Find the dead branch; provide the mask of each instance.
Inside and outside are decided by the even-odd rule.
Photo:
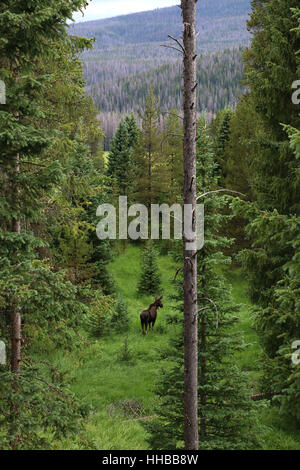
[[[179,43],[181,42],[172,36],[170,35],[167,36],[172,40],[176,42],[181,49],[184,54],[184,56],[186,52],[184,47],[182,43]]]
[[[219,314],[217,306],[213,300],[209,298],[205,297],[202,298],[198,300],[205,300],[210,302],[213,306],[216,312],[216,329],[218,329],[219,323]],[[199,312],[201,309],[198,311]]]
[[[223,192],[227,192],[240,195],[246,197],[246,195],[240,192],[227,189],[221,189],[219,190],[211,191],[204,193],[201,195],[197,197],[197,200],[206,196],[212,194]]]
[[[177,51],[181,53],[183,52],[179,49],[173,46],[168,45],[164,45],[162,44],[159,46],[172,49]]]

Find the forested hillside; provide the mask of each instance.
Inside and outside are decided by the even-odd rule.
[[[94,37],[97,39],[95,51],[111,50],[116,47],[138,44],[148,49],[148,53],[156,55],[157,49],[155,48],[158,43],[164,42],[169,34],[180,36],[182,29],[180,10],[177,6],[128,15],[108,19],[76,24],[72,29],[72,33],[90,38]],[[202,52],[211,51],[236,46],[236,42],[247,44],[249,37],[245,27],[246,18],[250,11],[250,0],[199,0],[197,14],[198,29],[200,33],[198,41]],[[150,46],[154,47],[151,53]]]
[[[116,130],[119,121],[125,113],[135,111],[139,119],[139,112],[144,108],[147,91],[152,86],[155,96],[159,97],[161,113],[163,113],[170,109],[180,109],[182,100],[182,79],[181,64],[179,60],[161,65],[152,69],[146,69],[142,71],[127,75],[129,67],[122,70],[118,64],[108,60],[105,67],[89,65],[88,82],[92,84],[87,87],[87,91],[93,100],[99,111],[98,115],[105,133],[105,151],[109,148],[111,138]],[[207,112],[209,116],[228,106],[235,107],[239,97],[243,95],[245,91],[243,84],[243,66],[241,49],[233,49],[200,56],[198,64],[198,70],[197,74],[199,82],[198,107],[199,112]]]
[[[106,135],[105,146],[107,150],[111,138],[116,129],[117,122],[124,113],[142,109],[149,85],[153,85],[155,94],[160,98],[162,109],[177,108],[181,106],[181,72],[178,52],[160,46],[169,43],[168,34],[180,37],[182,27],[179,7],[171,7],[104,20],[75,24],[71,29],[72,34],[96,39],[93,50],[85,52],[82,56],[87,84],[87,92],[93,99],[98,109],[100,118]],[[213,114],[227,106],[235,106],[239,97],[245,91],[242,85],[243,71],[240,46],[248,45],[249,34],[245,25],[250,9],[250,0],[201,0],[198,9],[198,46],[201,57],[198,65],[199,87],[199,109]]]

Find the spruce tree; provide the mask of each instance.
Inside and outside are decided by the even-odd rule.
[[[219,165],[220,179],[220,183],[223,188],[227,173],[226,150],[230,137],[230,124],[234,114],[234,110],[230,108],[226,108],[219,112],[214,123],[210,127],[215,128],[215,142],[214,149]]]
[[[171,110],[170,114],[168,117],[166,128],[163,138],[163,152],[166,163],[167,183],[169,190],[167,196],[168,204],[176,203],[178,200],[178,196],[182,193],[183,181],[182,169],[183,165],[183,151],[182,140],[183,124],[176,110]]]
[[[300,295],[299,286],[299,226],[300,204],[299,154],[297,148],[297,136],[300,125],[299,106],[292,103],[292,84],[298,77],[300,63],[299,54],[300,47],[299,34],[299,11],[295,10],[296,2],[291,0],[270,0],[266,2],[253,1],[253,9],[248,28],[254,33],[250,49],[245,52],[246,70],[246,80],[250,90],[250,103],[257,114],[261,125],[255,135],[257,146],[252,165],[251,183],[256,201],[246,213],[250,219],[247,229],[248,236],[252,241],[251,249],[245,250],[240,254],[249,282],[250,292],[253,300],[258,304],[256,323],[263,349],[262,366],[262,391],[277,404],[288,417],[293,417],[295,423],[299,426],[299,366],[292,364],[292,343],[300,336],[298,316]]]
[[[0,4],[0,27],[2,35],[0,42],[0,74],[6,85],[7,95],[6,104],[0,106],[0,143],[1,151],[0,174],[1,181],[0,230],[0,300],[6,337],[12,340],[8,349],[10,360],[10,370],[1,368],[1,422],[5,416],[5,446],[12,449],[52,445],[46,442],[45,429],[62,434],[67,432],[77,418],[77,407],[70,405],[72,399],[59,400],[52,388],[39,386],[39,377],[36,369],[25,364],[21,348],[22,327],[28,318],[40,328],[44,323],[50,328],[62,313],[62,303],[64,316],[74,322],[74,312],[82,313],[85,309],[76,297],[76,291],[65,279],[63,274],[52,272],[51,266],[37,259],[37,250],[44,245],[42,240],[36,236],[33,227],[43,218],[42,211],[49,202],[48,197],[62,175],[61,166],[55,153],[53,158],[51,152],[55,145],[57,133],[49,127],[44,107],[51,89],[52,73],[48,71],[44,73],[38,69],[37,64],[60,54],[62,49],[74,41],[67,33],[67,23],[72,17],[73,12],[87,5],[87,1],[75,0],[40,0],[33,2],[21,0],[8,0]],[[83,47],[91,42],[78,38],[75,42]],[[51,403],[53,416],[49,415],[45,403]]]
[[[158,254],[156,250],[153,245],[152,241],[147,241],[142,251],[141,260],[141,270],[140,277],[138,285],[138,292],[144,294],[152,294],[156,295],[160,292],[161,288],[161,275],[159,270],[158,259]]]
[[[132,154],[132,149],[129,144],[129,137],[127,127],[123,121],[121,121],[111,143],[111,149],[109,154],[107,174],[115,178],[117,187],[116,190],[122,195],[128,195],[128,190],[129,184],[128,177],[130,170]]]
[[[252,12],[248,27],[253,34],[251,46],[244,54],[245,66],[245,78],[249,91],[253,108],[258,114],[261,126],[256,135],[257,151],[251,164],[252,170],[251,185],[260,210],[276,210],[282,215],[300,215],[300,180],[298,176],[299,163],[292,150],[282,124],[300,128],[299,106],[292,103],[292,84],[298,78],[300,39],[295,30],[299,24],[293,9],[296,5],[295,0],[271,0],[267,2],[253,1]],[[271,291],[283,275],[283,267],[290,258],[290,248],[272,238],[272,232],[270,232],[268,243],[261,244],[258,240],[266,235],[258,232],[260,224],[257,224],[257,230],[251,229],[252,236],[257,239],[250,254],[244,258],[245,266],[249,279],[252,299],[266,306],[269,300]]]
[[[159,131],[159,117],[160,113],[158,100],[155,96],[151,87],[149,92],[145,99],[145,110],[141,112],[142,126],[141,133],[138,145],[134,153],[134,168],[135,172],[134,191],[133,196],[136,202],[145,204],[149,210],[152,204],[157,203],[161,200],[163,195],[166,191],[165,178],[166,173],[165,168],[165,162],[161,150],[161,146],[162,138]]]
[[[139,141],[140,134],[140,130],[138,126],[135,114],[132,112],[131,114],[127,114],[124,119],[124,123],[126,127],[128,134],[128,144],[131,149],[134,149],[137,145]]]
[[[267,212],[262,215],[258,214],[249,227],[250,233],[255,233],[258,244],[267,244],[272,236],[272,242],[284,250],[289,250],[290,257],[282,268],[283,273],[280,280],[268,292],[268,301],[262,309],[257,307],[255,325],[259,334],[263,350],[262,364],[261,389],[264,394],[271,399],[273,403],[279,406],[281,413],[288,421],[292,420],[297,429],[300,425],[300,408],[299,404],[300,382],[300,364],[292,360],[293,355],[296,351],[300,335],[299,311],[300,307],[300,230],[300,217],[280,214],[276,211]],[[300,150],[298,146],[300,131],[288,127],[287,130],[290,136],[291,147],[295,152],[296,157],[300,160]],[[251,258],[251,252],[242,253],[248,263]]]

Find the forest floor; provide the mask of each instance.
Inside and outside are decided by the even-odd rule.
[[[129,307],[130,325],[129,331],[123,334],[115,334],[96,340],[87,341],[84,350],[76,353],[57,352],[50,358],[59,368],[68,372],[68,380],[71,390],[81,401],[92,405],[93,413],[87,418],[86,429],[88,440],[94,442],[95,448],[105,450],[131,450],[148,449],[145,431],[141,423],[146,419],[151,419],[155,400],[154,387],[161,368],[169,366],[167,358],[163,361],[160,356],[176,327],[167,325],[165,316],[174,312],[172,302],[168,297],[173,292],[174,286],[173,281],[175,270],[171,257],[160,256],[160,265],[163,281],[164,308],[159,310],[156,330],[146,336],[141,335],[139,315],[153,301],[153,297],[137,295],[136,289],[140,271],[140,251],[138,247],[129,246],[125,251],[118,255],[110,266],[110,270]],[[236,328],[243,336],[247,346],[239,353],[238,362],[243,370],[249,371],[251,390],[255,393],[257,379],[259,375],[259,364],[260,348],[257,335],[252,325],[251,305],[247,296],[247,286],[238,269],[232,270],[227,269],[227,278],[232,287],[235,302],[241,304],[240,321]],[[260,415],[260,421],[263,428],[262,445],[264,449],[300,449],[300,432],[293,430],[292,424],[284,424],[276,408],[270,407],[266,401]],[[78,448],[76,442],[67,440],[56,445],[61,449]]]

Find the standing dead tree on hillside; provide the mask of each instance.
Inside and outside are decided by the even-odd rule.
[[[184,233],[184,245],[183,249],[184,263],[183,273],[184,277],[184,395],[184,428],[185,450],[197,450],[199,446],[198,431],[198,310],[197,287],[197,204],[196,175],[196,142],[197,124],[196,108],[197,102],[196,47],[196,12],[197,0],[182,0],[181,5],[183,24],[183,52],[184,74],[184,184],[183,193],[184,205],[189,204],[192,210],[193,240],[188,240]],[[194,251],[189,251],[187,246],[191,241],[194,245]]]
[[[197,0],[181,0],[180,8],[182,13],[183,27],[183,43],[169,34],[168,38],[174,41],[175,45],[163,45],[163,46],[180,52],[183,56],[184,100],[183,104],[184,114],[183,120],[184,124],[184,134],[183,138],[184,150],[184,174],[183,201],[185,205],[189,205],[191,211],[192,233],[183,233],[183,257],[184,263],[183,267],[184,313],[184,437],[186,450],[198,450],[199,445],[198,428],[198,321],[197,274],[197,200],[196,153],[197,131],[197,97],[196,42],[197,38],[196,29],[196,14]]]
[[[192,233],[183,233],[183,256],[184,264],[183,268],[184,310],[184,430],[185,450],[197,450],[199,446],[198,429],[198,310],[197,287],[197,220],[196,157],[197,125],[197,118],[196,109],[197,105],[196,42],[196,12],[197,0],[181,0],[181,6],[183,25],[183,42],[169,35],[170,39],[174,41],[176,45],[164,45],[183,54],[184,100],[183,104],[184,112],[184,134],[183,138],[184,148],[184,176],[183,199],[184,204],[189,206],[191,211]]]

